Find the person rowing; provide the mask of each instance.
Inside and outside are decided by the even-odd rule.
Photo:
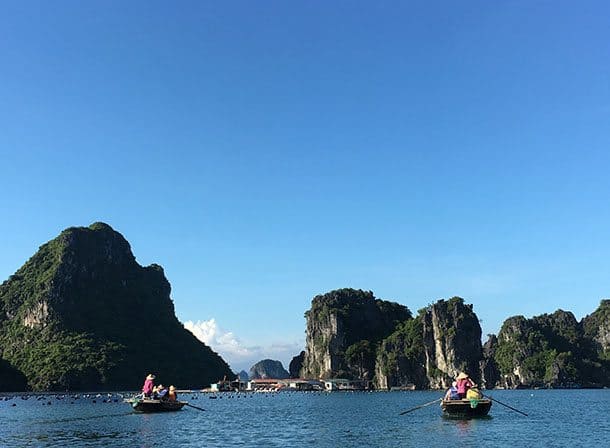
[[[154,383],[155,375],[151,374],[149,374],[146,378],[142,388],[142,397],[145,398],[151,398],[154,388],[155,390]]]
[[[456,379],[457,387],[457,392],[460,399],[464,399],[467,397],[467,393],[468,389],[478,386],[470,379],[469,375],[464,372],[461,372]]]

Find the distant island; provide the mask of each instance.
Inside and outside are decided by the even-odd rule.
[[[277,360],[264,359],[251,366],[248,376],[249,380],[256,379],[265,379],[269,378],[276,379],[286,379],[290,377],[289,372],[284,369],[281,362]]]
[[[16,272],[0,285],[0,391],[45,391],[138,389],[147,373],[154,372],[160,381],[184,388],[203,388],[221,379],[237,377],[224,360],[182,326],[176,318],[168,282],[160,265],[139,266],[126,239],[104,222],[84,227],[71,227],[44,245]],[[314,297],[306,314],[306,349],[295,356],[286,371],[279,361],[264,360],[251,367],[250,378],[294,378],[354,380],[375,389],[408,388],[446,388],[460,371],[467,371],[476,382],[488,388],[551,387],[555,388],[610,387],[610,300],[602,300],[599,307],[579,322],[571,312],[561,310],[528,319],[522,316],[511,317],[505,321],[498,335],[490,335],[482,345],[480,324],[472,306],[459,297],[436,301],[414,314],[406,306],[390,301],[377,299],[372,292],[345,288]]]

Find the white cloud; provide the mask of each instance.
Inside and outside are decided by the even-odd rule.
[[[197,338],[220,353],[227,353],[233,356],[242,357],[247,356],[251,353],[248,348],[242,346],[239,340],[230,332],[225,331],[217,325],[216,320],[213,318],[206,321],[188,321],[184,323],[185,328],[192,332]]]
[[[249,345],[240,340],[233,332],[225,330],[218,325],[214,317],[205,321],[188,321],[184,322],[184,327],[193,333],[196,337],[222,356],[234,371],[244,370],[248,371],[253,364],[263,359],[269,359],[280,360],[287,371],[288,369],[290,360],[295,356],[299,354],[304,347],[304,341],[297,341],[289,343],[273,343],[266,347],[253,345]]]

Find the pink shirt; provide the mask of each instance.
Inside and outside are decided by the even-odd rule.
[[[152,393],[154,385],[153,380],[151,379],[146,379],[145,381],[142,389],[143,393],[148,394]]]
[[[467,378],[463,379],[457,380],[457,387],[458,393],[463,394],[465,394],[467,389],[469,389],[474,383],[469,379],[471,378]]]

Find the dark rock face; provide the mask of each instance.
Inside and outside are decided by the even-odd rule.
[[[340,289],[313,298],[311,308],[307,313],[306,349],[300,376],[310,378],[325,378],[340,377],[367,380],[373,380],[375,365],[375,345],[394,331],[399,323],[411,318],[409,309],[396,303],[375,299],[373,292],[350,289]]]
[[[480,363],[481,379],[481,386],[488,389],[494,388],[500,379],[500,372],[494,359],[498,341],[496,335],[490,334],[487,341],[483,346],[483,358]]]
[[[276,360],[265,359],[258,362],[251,367],[249,373],[249,379],[286,379],[290,377],[289,373],[284,369],[282,363]]]
[[[136,262],[128,242],[107,224],[96,223],[87,228],[69,228],[53,240],[43,245],[28,262],[0,286],[0,345],[3,359],[26,377],[30,387],[37,390],[120,389],[138,389],[147,373],[154,372],[161,381],[181,387],[203,387],[223,376],[232,374],[227,364],[183,327],[175,316],[173,303],[170,298],[170,285],[159,265],[143,267]]]
[[[0,392],[13,392],[24,391],[28,389],[27,379],[22,373],[11,365],[5,360],[0,358]]]
[[[299,378],[300,372],[302,368],[305,356],[305,351],[301,351],[299,355],[293,357],[289,365],[289,370],[290,378]]]

